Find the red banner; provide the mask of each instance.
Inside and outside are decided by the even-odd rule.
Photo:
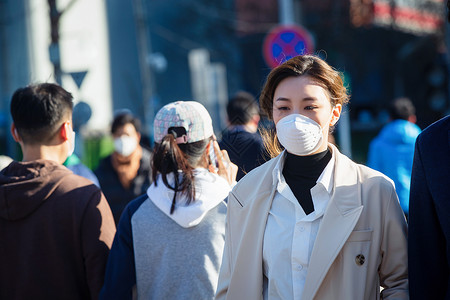
[[[415,34],[432,34],[438,32],[443,26],[445,18],[445,7],[444,0],[362,0],[351,0],[351,15],[352,23],[356,26],[368,25],[371,24],[390,28]]]

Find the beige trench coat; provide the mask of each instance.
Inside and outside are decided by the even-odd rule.
[[[408,290],[407,255],[407,226],[392,181],[380,173],[351,161],[330,144],[329,146],[335,154],[334,188],[329,203],[322,220],[310,259],[302,300],[317,299],[343,300],[382,299],[409,299]],[[266,222],[276,188],[273,184],[272,170],[283,155],[280,155],[244,176],[229,195],[225,246],[216,299],[249,299],[254,300],[263,298],[263,268],[262,247]],[[380,286],[384,288],[380,294]]]

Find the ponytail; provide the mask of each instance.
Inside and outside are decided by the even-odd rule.
[[[209,139],[187,144],[177,144],[177,128],[169,128],[169,133],[162,139],[160,143],[156,143],[152,163],[152,179],[156,186],[158,175],[160,175],[165,186],[174,191],[170,212],[171,215],[175,209],[177,193],[187,196],[187,204],[191,203],[195,198],[194,177],[193,170],[197,165],[204,153]],[[173,173],[174,181],[173,186],[169,185],[168,176],[169,173]]]

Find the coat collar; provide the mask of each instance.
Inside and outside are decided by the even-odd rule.
[[[333,184],[331,200],[341,215],[346,216],[348,212],[357,207],[361,206],[360,191],[360,186],[354,183],[360,182],[357,168],[354,162],[344,155],[340,153],[338,149],[332,144],[328,144],[333,154],[335,161],[333,180]],[[273,195],[277,185],[277,178],[274,178],[273,169],[280,164],[280,160],[284,159],[283,153],[266,163],[262,166],[252,171],[252,176],[244,176],[234,190],[236,193],[241,195],[242,206],[246,206],[246,199],[259,199],[261,194],[269,194]],[[247,188],[250,184],[254,189]],[[272,198],[268,201],[271,206]],[[259,178],[258,182],[253,178]],[[338,198],[334,197],[338,193]],[[265,202],[265,199],[260,199]]]
[[[333,180],[334,180],[333,185],[331,198],[334,199],[334,204],[342,215],[346,215],[348,211],[361,205],[359,186],[354,184],[359,181],[358,176],[358,172],[354,162],[344,155],[340,153],[338,149],[334,145],[329,143],[328,145],[332,152],[335,162]],[[280,160],[284,159],[284,152],[265,164],[270,164],[260,170],[265,172],[264,173],[252,176],[260,176],[262,185],[261,186],[266,194],[268,188],[272,190],[272,195],[278,181],[278,178],[274,178],[274,168],[278,165],[280,165]],[[255,189],[254,192],[258,194],[262,192],[261,190]],[[334,198],[335,193],[339,194],[339,199]],[[244,188],[246,188],[244,183]]]

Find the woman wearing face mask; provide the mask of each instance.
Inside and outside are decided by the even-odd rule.
[[[140,124],[139,120],[129,113],[120,113],[114,119],[111,128],[112,136],[114,140],[114,152],[110,155],[100,161],[98,168],[94,172],[98,179],[102,190],[111,208],[116,224],[117,225],[123,210],[130,201],[140,195],[144,194],[151,182],[151,152],[140,146]]]
[[[230,162],[226,151],[220,151],[218,144],[213,137],[212,121],[207,111],[200,103],[192,101],[180,101],[168,104],[159,110],[155,117],[154,126],[155,149],[152,163],[153,169],[153,182],[146,194],[131,202],[126,208],[120,221],[115,239],[108,260],[104,286],[100,295],[100,299],[142,299],[213,299],[217,284],[219,270],[222,257],[225,234],[226,205],[224,201],[235,181],[238,167]],[[211,156],[219,157],[217,173],[211,164]]]
[[[406,223],[392,181],[378,172],[353,162],[328,141],[329,132],[339,119],[344,104],[349,100],[339,73],[318,57],[305,55],[292,58],[271,71],[261,94],[260,103],[262,110],[274,121],[276,130],[266,135],[269,150],[275,157],[242,178],[229,195],[225,249],[216,298],[227,299],[408,299]]]

